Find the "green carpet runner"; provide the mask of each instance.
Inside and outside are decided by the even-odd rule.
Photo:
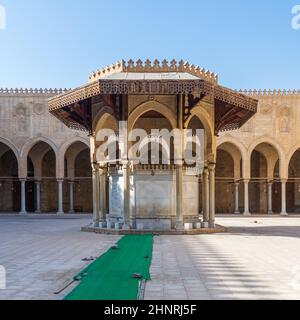
[[[110,249],[98,259],[77,275],[77,279],[81,279],[78,285],[64,300],[137,300],[139,283],[140,279],[134,279],[133,274],[137,273],[142,275],[144,280],[150,280],[150,267],[152,258],[153,242],[153,235],[132,235],[125,236],[117,243],[117,249]]]

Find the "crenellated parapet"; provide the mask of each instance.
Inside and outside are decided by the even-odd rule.
[[[174,59],[169,63],[166,59],[160,62],[159,60],[150,61],[149,59],[144,62],[140,59],[135,62],[131,59],[127,61],[122,60],[112,65],[94,72],[92,74],[89,78],[90,82],[107,77],[115,73],[155,73],[188,73],[197,77],[216,84],[218,83],[218,75],[213,72],[204,69],[194,65],[182,60],[178,62]]]
[[[20,88],[0,88],[0,95],[56,95],[64,93],[70,90],[66,89],[58,88],[51,89],[53,88],[48,89],[46,88],[47,89],[39,88],[41,89],[35,88],[24,88],[26,89]]]
[[[255,90],[239,90],[238,92],[245,95],[257,97],[262,97],[266,96],[266,97],[270,96],[274,97],[285,96],[300,96],[300,90],[259,90],[253,89]]]

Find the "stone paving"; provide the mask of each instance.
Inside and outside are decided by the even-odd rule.
[[[0,264],[6,268],[7,278],[7,290],[0,290],[0,300],[8,299],[21,300],[38,300],[36,299],[49,300],[61,299],[69,292],[67,291],[60,295],[54,295],[53,293],[62,288],[67,283],[82,269],[88,264],[81,259],[92,256],[97,257],[108,250],[119,238],[115,236],[105,236],[80,232],[81,227],[91,221],[91,217],[80,218],[59,218],[45,217],[41,218],[0,216]]]
[[[156,237],[155,242],[152,269],[152,281],[147,283],[146,292],[146,299],[176,300],[181,299],[221,300],[234,299],[260,300],[279,299],[300,299],[300,218],[282,218],[278,217],[268,218],[244,218],[219,218],[218,223],[228,227],[230,231],[226,234],[186,236],[170,236]]]
[[[245,218],[241,217],[220,217],[217,222],[229,228],[226,234],[186,236],[161,236],[155,238],[153,261],[151,271],[153,280],[147,283],[145,299],[192,299],[300,299],[300,218],[292,217],[287,218],[273,217],[266,218],[258,217]],[[0,290],[0,299],[61,299],[68,291],[58,296],[52,294],[65,285],[76,273],[87,265],[81,258],[101,255],[120,237],[80,232],[80,227],[88,223],[91,217],[28,217],[0,216],[0,264],[7,269],[7,290]]]

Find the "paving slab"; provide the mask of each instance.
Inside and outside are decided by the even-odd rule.
[[[0,300],[12,299],[13,300],[53,300],[62,299],[68,291],[56,296],[54,292],[60,289],[68,282],[82,269],[88,264],[82,261],[83,258],[92,256],[97,257],[101,255],[120,238],[117,236],[110,236],[81,233],[80,228],[91,220],[91,216],[85,217],[58,218],[51,216],[36,217],[0,216],[0,264],[6,268],[7,284],[7,290],[0,290]]]
[[[228,228],[228,233],[224,234],[184,236],[161,236],[155,238],[153,260],[151,272],[152,276],[152,282],[146,285],[145,299],[153,299],[153,287],[159,294],[159,298],[165,300],[188,297],[188,299],[205,300],[209,299],[216,300],[270,300],[293,299],[300,300],[300,217],[294,216],[285,218],[274,216],[267,217],[257,216],[248,218],[240,217],[221,217],[217,218],[218,223]]]

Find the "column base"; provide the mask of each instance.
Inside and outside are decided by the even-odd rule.
[[[57,212],[57,216],[64,216],[65,214],[63,211],[61,212]]]
[[[272,211],[268,211],[268,215],[273,215],[275,213]]]
[[[98,224],[99,228],[107,228],[107,222],[103,221],[102,221]]]
[[[70,210],[69,209],[68,214],[75,214],[75,211],[74,210]]]
[[[209,228],[215,228],[216,224],[215,226],[215,222],[210,222],[209,224]]]
[[[175,229],[181,231],[185,230],[184,229],[184,224],[181,222],[180,222],[176,224]]]
[[[235,211],[234,214],[236,215],[240,215],[242,213],[239,211]]]
[[[201,228],[209,228],[209,223],[207,222],[202,222],[201,224]]]
[[[287,212],[283,212],[279,214],[284,217],[288,216],[288,213]]]
[[[243,215],[247,217],[251,217],[251,213],[249,212],[244,212]]]
[[[22,211],[18,213],[20,214],[18,215],[23,216],[27,216],[28,215],[27,211]]]

